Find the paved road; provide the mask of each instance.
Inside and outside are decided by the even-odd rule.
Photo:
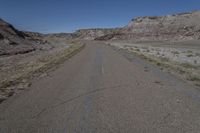
[[[128,55],[123,56],[108,46],[96,43],[90,43],[83,50],[62,65],[55,71],[50,73],[48,77],[33,81],[33,85],[27,90],[11,98],[0,105],[0,133],[200,133],[200,102],[199,91],[170,75],[163,72],[142,60],[135,57],[130,57],[124,58]]]

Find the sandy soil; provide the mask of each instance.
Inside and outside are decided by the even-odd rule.
[[[193,87],[178,79],[170,74],[163,72],[146,61],[134,56],[132,60],[127,60],[124,56],[101,43],[91,42],[84,49],[62,65],[56,70],[49,73],[49,76],[34,81],[30,89],[10,98],[0,105],[0,132],[13,133],[17,131],[21,133],[49,133],[53,132],[64,133],[66,132],[71,133],[75,132],[80,133],[141,133],[198,133],[200,129],[200,117],[199,91]]]
[[[38,49],[32,52],[25,54],[21,54],[9,56],[1,56],[0,59],[0,75],[1,73],[0,80],[0,102],[6,99],[14,94],[19,92],[29,87],[30,85],[29,78],[37,74],[36,76],[43,76],[47,75],[46,70],[60,63],[59,61],[71,54],[74,50],[75,50],[80,46],[75,46],[78,44],[75,44],[61,40],[57,39],[57,43],[54,42],[56,41],[49,41],[48,39],[49,44],[44,44]]]
[[[193,84],[199,85],[200,81],[200,41],[198,41],[192,40],[194,41],[174,42],[124,42],[116,42],[118,41],[113,42],[109,42],[111,45],[117,47],[121,49],[125,49],[131,52],[141,55],[157,64],[161,66],[167,66],[168,70],[170,70],[174,69],[175,72],[179,73],[179,75],[184,77],[186,79],[191,81],[195,81],[195,83]]]

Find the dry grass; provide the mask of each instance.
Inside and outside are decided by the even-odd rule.
[[[142,57],[143,59],[147,60],[152,63],[158,66],[163,70],[167,70],[172,73],[175,74],[188,81],[190,81],[195,84],[193,85],[199,86],[200,84],[200,68],[199,66],[195,66],[188,63],[183,63],[173,62],[166,58],[160,58],[153,56],[147,55],[143,53],[136,50],[135,51],[131,51],[132,53],[137,55],[138,56]]]
[[[13,75],[12,76],[12,77],[7,78],[0,82],[0,90],[3,92],[8,91],[4,88],[7,88],[23,82],[34,77],[36,75],[40,75],[48,71],[49,70],[54,68],[63,62],[71,57],[78,52],[83,48],[84,48],[84,44],[75,44],[73,45],[72,45],[68,48],[65,49],[60,52],[50,55],[49,55],[46,57],[41,58],[35,62],[31,62],[26,64],[23,64],[18,72]]]

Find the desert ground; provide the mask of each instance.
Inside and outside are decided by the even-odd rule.
[[[163,70],[165,70],[186,81],[188,81],[193,84],[197,86],[200,86],[199,81],[200,83],[200,45],[200,41],[196,40],[191,40],[189,41],[169,42],[140,42],[122,41],[118,41],[108,42],[106,43],[110,45],[120,49],[126,50],[126,51],[141,57],[156,65],[162,69]]]
[[[129,24],[123,27],[111,29],[80,29],[73,33],[44,34],[32,32],[20,31],[4,20],[0,19],[0,133],[63,133],[65,132],[74,133],[141,133],[145,132],[152,133],[199,133],[200,129],[200,57],[200,11],[163,16],[139,17],[131,20]]]
[[[40,77],[47,75],[47,71],[50,71],[56,68],[59,64],[63,62],[74,54],[81,49],[84,45],[83,43],[77,42],[76,44],[65,39],[56,37],[52,38],[47,37],[49,38],[44,38],[49,41],[47,42],[49,43],[44,44],[34,51],[23,54],[9,55],[5,55],[0,57],[0,68],[1,66],[0,72],[1,76],[0,77],[0,89],[1,87],[0,96],[0,102],[4,101],[5,100],[9,97],[16,94],[23,90],[27,89],[31,84],[31,79],[32,79],[39,76]]]
[[[162,71],[147,61],[135,56],[130,57],[131,55],[127,56],[122,52],[101,42],[88,41],[85,48],[71,58],[54,71],[49,72],[48,76],[38,79],[33,80],[32,85],[26,90],[17,95],[13,96],[1,104],[0,109],[0,132],[13,132],[17,131],[21,133],[48,132],[80,132],[84,133],[93,132],[148,132],[152,133],[159,132],[174,132],[178,133],[187,132],[199,132],[199,111],[200,107],[199,102],[199,93],[197,88],[170,74]]]

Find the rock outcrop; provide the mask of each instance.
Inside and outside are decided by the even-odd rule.
[[[48,34],[44,35],[45,37],[50,38],[64,38],[68,40],[72,40],[78,38],[78,36],[76,34],[72,33],[56,33],[52,34]]]
[[[23,32],[19,31],[16,29],[10,24],[1,19],[0,20],[0,55],[13,55],[27,53],[35,50],[36,49],[33,43],[27,39],[26,40],[27,35]]]
[[[4,38],[4,37],[1,33],[0,35],[0,40],[3,40]]]
[[[134,19],[126,26],[121,29],[118,33],[119,34],[107,35],[101,37],[100,40],[103,40],[104,37],[106,41],[107,40],[108,40],[108,36],[112,37],[110,38],[109,39],[118,39],[139,40],[144,41],[149,40],[153,41],[158,40],[156,41],[163,40],[185,40],[196,39],[200,39],[200,11],[195,11],[195,12],[170,15],[159,17],[160,16],[143,17],[139,17]]]
[[[24,38],[25,37],[23,33],[23,32],[17,30],[10,24],[1,19],[0,20],[0,34],[5,37],[8,38],[17,37]]]
[[[1,19],[0,20],[0,55],[11,55],[21,53],[24,51],[32,51],[36,49],[39,45],[37,44],[46,44],[48,40],[56,44],[56,40],[61,40],[63,43],[63,40],[85,40],[123,40],[146,41],[163,41],[167,40],[174,41],[185,40],[200,39],[200,11],[196,11],[194,12],[177,14],[173,15],[161,16],[139,17],[132,20],[127,26],[120,28],[100,29],[102,28],[92,29],[82,29],[72,33],[47,34],[45,35],[39,33],[27,32],[23,32],[16,29],[10,24]]]
[[[114,33],[117,29],[103,29],[100,28],[96,29],[83,29],[79,30],[74,33],[77,37],[78,39],[93,40],[96,38],[110,34]]]

